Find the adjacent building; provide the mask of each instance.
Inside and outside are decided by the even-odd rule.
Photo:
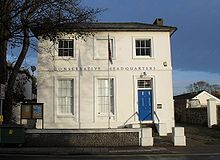
[[[211,118],[214,119],[213,124],[220,123],[220,96],[219,92],[215,92],[209,93],[206,91],[200,91],[198,92],[192,92],[174,96],[174,100],[175,118],[176,122],[185,123],[198,124],[208,126],[206,125],[210,126],[209,123]]]
[[[162,123],[166,125],[168,134],[174,125],[174,109],[173,98],[172,75],[171,50],[171,45],[170,41],[172,34],[176,31],[176,27],[166,26],[163,25],[163,20],[159,18],[153,24],[137,23],[92,23],[90,30],[95,33],[83,39],[73,39],[74,29],[71,24],[66,24],[63,29],[68,28],[71,33],[62,37],[55,43],[49,40],[42,39],[40,35],[38,36],[39,40],[38,80],[37,102],[44,103],[44,128],[66,129],[107,128],[117,128],[122,127],[128,124],[149,123]]]

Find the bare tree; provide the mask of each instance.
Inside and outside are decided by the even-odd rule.
[[[220,86],[216,84],[212,85],[211,85],[208,83],[204,81],[200,81],[193,83],[186,87],[187,91],[190,92],[196,92],[203,91],[203,90],[212,93],[210,92],[215,92],[220,91]]]
[[[10,122],[12,113],[12,104],[13,96],[12,92],[18,72],[32,43],[31,42],[33,36],[32,30],[39,26],[43,28],[40,33],[44,35],[43,38],[48,38],[52,40],[55,40],[59,34],[59,27],[67,23],[71,23],[77,34],[74,36],[82,37],[88,34],[90,32],[81,31],[82,26],[88,25],[96,20],[96,15],[102,11],[99,9],[93,9],[81,6],[81,0],[1,0],[0,3],[0,69],[0,83],[7,85],[6,93],[6,97],[4,103],[4,107],[3,114],[4,112],[5,123]],[[16,46],[20,46],[21,50],[10,74],[7,73],[7,49],[9,45]],[[62,32],[64,33],[68,31]]]
[[[214,84],[210,86],[211,90],[211,92],[219,92],[220,90],[220,85],[216,84]]]

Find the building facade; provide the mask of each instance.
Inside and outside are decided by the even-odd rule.
[[[174,112],[173,101],[172,78],[171,49],[170,38],[177,28],[163,25],[162,19],[157,19],[154,24],[132,23],[94,23],[92,27],[94,34],[83,39],[74,39],[72,34],[66,35],[61,38],[55,43],[39,38],[38,86],[38,102],[44,103],[44,124],[45,128],[67,128],[74,129],[97,128],[116,128],[121,127],[127,124],[138,123],[162,123],[166,124],[167,132],[171,132],[171,129],[174,125]],[[112,64],[109,60],[109,49],[111,54]]]

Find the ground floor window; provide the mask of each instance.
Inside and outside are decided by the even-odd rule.
[[[105,78],[99,78],[97,81],[97,95],[96,97],[98,112],[99,115],[106,115],[106,117],[109,113],[109,110],[112,115],[116,114],[115,113],[114,105],[115,103],[114,86],[114,78],[109,78],[111,79]],[[109,87],[110,84],[110,89]]]
[[[74,102],[73,94],[74,82],[73,84],[74,80],[72,79],[61,79],[59,80],[58,81],[58,94],[57,98],[58,102],[57,108],[58,114],[73,114],[74,112],[74,108],[73,103],[74,105],[73,100]]]

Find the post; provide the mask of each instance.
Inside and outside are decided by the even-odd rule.
[[[111,108],[110,105],[110,78],[109,67],[109,63],[110,63],[108,58],[108,127],[110,130],[110,118],[111,120],[110,113]],[[108,36],[108,41],[109,39],[109,34]]]
[[[4,100],[0,99],[0,126],[2,124],[3,120],[2,109],[3,105],[3,101]]]
[[[110,89],[111,91],[110,84],[110,71],[109,67],[110,65],[110,61],[112,64],[111,53],[110,42],[109,33],[108,36],[108,58],[107,56],[108,64],[108,128],[110,129],[111,128],[110,123],[111,118],[110,111],[111,113],[110,98],[110,91],[111,93]]]
[[[3,101],[5,98],[5,85],[4,84],[0,84],[0,124],[2,124],[3,120],[3,114],[2,116],[3,108]]]
[[[184,127],[172,127],[172,139],[174,146],[186,146],[186,138],[185,134]]]
[[[213,126],[211,125],[217,124],[217,120],[216,105],[216,100],[214,99],[208,99],[207,102],[208,100],[207,113],[208,123],[208,127],[210,128]]]

